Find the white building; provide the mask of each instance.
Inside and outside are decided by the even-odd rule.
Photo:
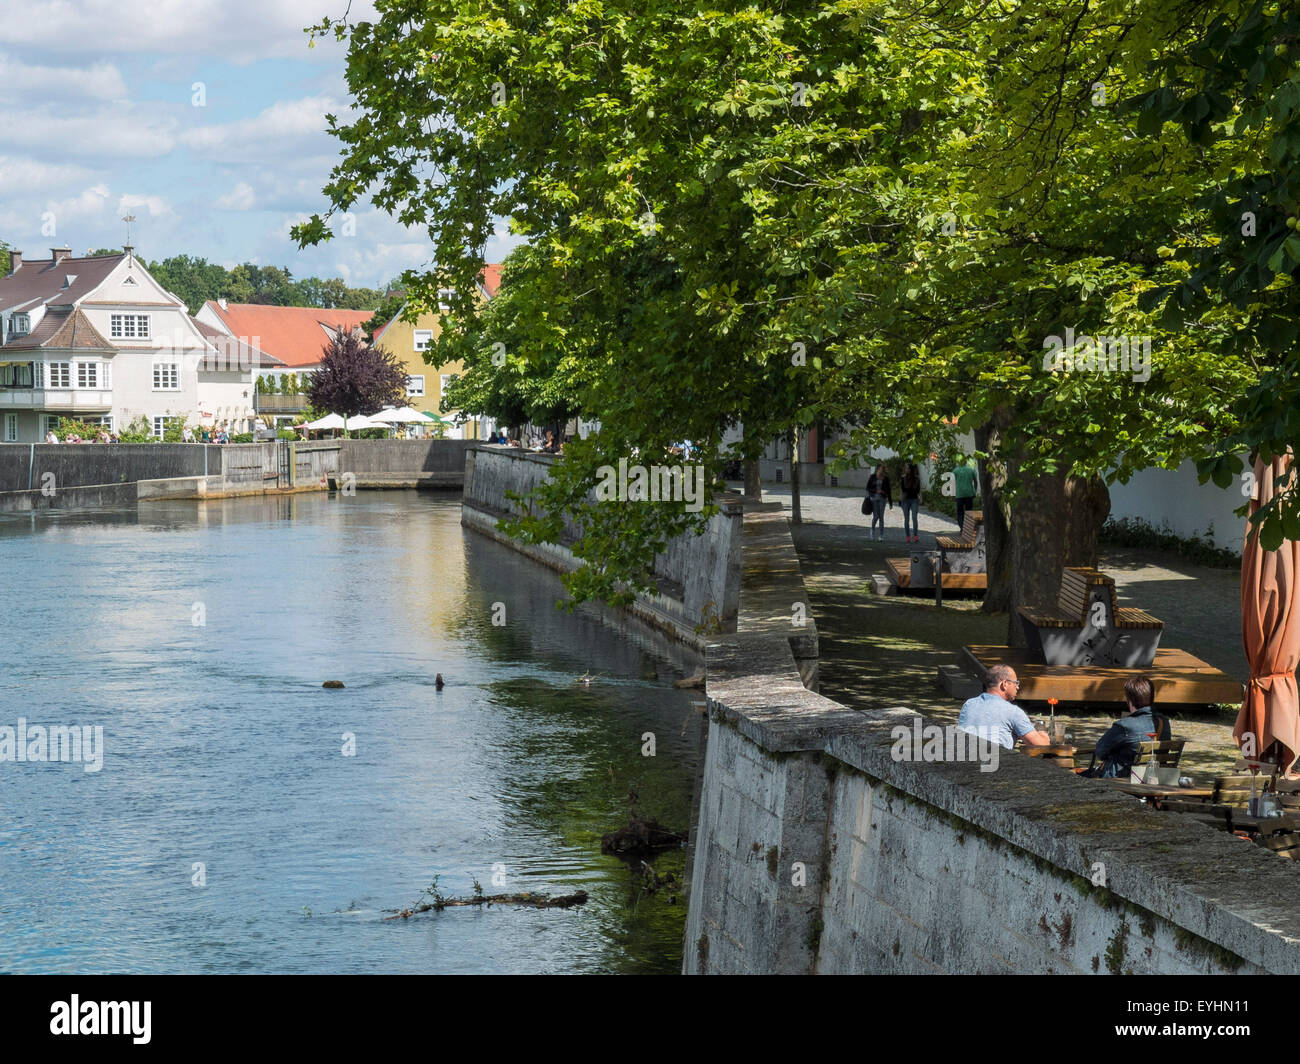
[[[21,252],[11,252],[11,272],[0,280],[0,442],[37,442],[62,418],[74,418],[119,431],[141,416],[160,439],[166,418],[178,417],[192,424],[217,421],[202,416],[205,407],[219,406],[230,412],[229,428],[247,432],[252,417],[251,382],[254,366],[230,371],[228,362],[189,316],[182,300],[161,288],[128,247],[118,255],[77,258],[65,247],[51,249],[51,259],[24,262]],[[211,386],[225,389],[220,395],[206,394]],[[239,356],[255,364],[257,353]],[[230,381],[232,371],[243,381]]]

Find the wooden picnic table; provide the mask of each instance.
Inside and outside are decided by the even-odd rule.
[[[1137,796],[1163,798],[1180,798],[1208,800],[1214,795],[1213,788],[1136,783],[1122,778],[1101,780],[1119,790]]]
[[[1061,767],[1072,770],[1074,766],[1074,759],[1077,749],[1074,745],[1054,744],[1035,746],[1024,744],[1021,748],[1026,755],[1054,763]]]

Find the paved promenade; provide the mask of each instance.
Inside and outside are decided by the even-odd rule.
[[[931,598],[874,595],[868,577],[884,570],[884,559],[906,553],[900,507],[886,511],[886,541],[869,541],[869,518],[860,514],[861,490],[817,487],[801,490],[803,525],[792,527],[820,636],[820,693],[855,708],[906,705],[941,720],[954,720],[961,705],[937,685],[937,666],[957,663],[961,645],[1007,643],[1007,616],[981,614],[979,599],[947,597],[943,609],[936,609]],[[1162,644],[1185,649],[1243,682],[1248,674],[1240,643],[1238,572],[1198,567],[1170,554],[1118,549],[1103,551],[1098,567],[1115,578],[1120,605],[1142,607],[1166,622]],[[1189,739],[1183,762],[1192,773],[1225,771],[1237,757],[1230,731],[1236,712],[1207,710],[1174,716],[1174,735]],[[1091,747],[1115,715],[1099,706],[1085,717],[1070,717],[1075,746]],[[934,536],[956,531],[953,519],[922,510],[919,518],[921,542],[910,549],[935,549]],[[789,503],[788,485],[764,485],[764,500]]]

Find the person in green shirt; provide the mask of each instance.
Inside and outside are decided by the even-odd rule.
[[[965,513],[974,508],[974,499],[978,489],[977,472],[972,459],[964,458],[955,467],[953,471],[955,495],[957,510],[957,521],[959,529],[963,526]]]

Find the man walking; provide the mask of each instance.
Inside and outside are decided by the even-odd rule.
[[[1013,748],[1016,740],[1023,739],[1027,745],[1040,746],[1049,745],[1050,739],[1046,733],[1036,730],[1024,711],[1010,701],[1018,691],[1020,685],[1013,669],[1005,665],[993,665],[986,675],[984,692],[966,701],[961,710],[957,726],[961,730],[973,733],[988,741],[1009,749]]]

